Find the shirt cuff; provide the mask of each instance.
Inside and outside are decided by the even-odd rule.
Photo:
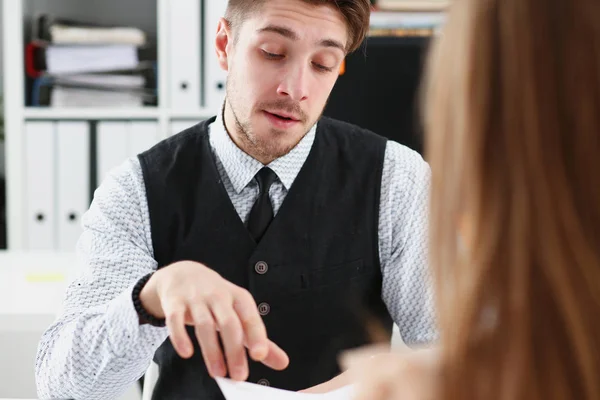
[[[123,357],[135,358],[135,355],[144,355],[153,354],[156,350],[168,337],[168,329],[165,327],[156,327],[148,324],[140,325],[139,317],[134,307],[132,299],[132,293],[135,282],[113,301],[109,305],[106,315],[107,321],[111,321],[108,325],[108,334],[111,346],[116,356]]]

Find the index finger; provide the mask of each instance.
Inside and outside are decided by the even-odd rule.
[[[240,319],[244,333],[246,345],[250,355],[255,361],[262,361],[267,357],[269,350],[266,328],[257,308],[256,303],[250,293],[244,290],[239,290],[234,295],[234,308]]]
[[[261,361],[264,365],[275,370],[283,370],[287,368],[289,364],[289,358],[283,349],[282,349],[277,345],[273,342],[269,340],[268,349],[269,347],[268,355]]]

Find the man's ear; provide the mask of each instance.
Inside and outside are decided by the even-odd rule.
[[[225,19],[221,18],[218,23],[217,32],[215,43],[215,47],[219,64],[223,70],[228,71],[228,57],[231,50],[231,46],[233,43],[233,39],[231,29],[229,22]]]

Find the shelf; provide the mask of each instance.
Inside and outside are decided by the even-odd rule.
[[[24,110],[23,117],[28,120],[37,119],[83,119],[87,120],[96,119],[158,119],[160,115],[160,110],[154,107],[140,108],[120,108],[116,109],[108,108],[48,108],[26,107]]]
[[[421,47],[426,46],[430,43],[432,36],[381,36],[375,35],[373,36],[368,36],[365,41],[365,45],[378,46],[412,46]]]
[[[48,108],[26,107],[23,114],[24,119],[31,120],[52,120],[65,119],[88,120],[135,119],[159,119],[161,115],[165,115],[168,119],[191,119],[193,120],[209,118],[217,114],[218,111],[204,108],[185,110],[164,110],[157,108],[150,107],[144,108],[120,108],[116,109],[110,108]]]
[[[171,119],[206,119],[214,116],[218,114],[217,110],[205,108],[198,108],[200,109],[182,110],[167,110],[166,115]]]
[[[451,1],[443,0],[405,0],[401,1],[395,0],[377,0],[377,11],[382,12],[445,12],[450,6]]]
[[[444,22],[447,14],[442,10],[432,9],[417,9],[415,10],[375,10],[370,13],[370,25],[379,26],[383,24],[399,24],[397,23],[414,25],[416,24],[423,25],[438,24]]]

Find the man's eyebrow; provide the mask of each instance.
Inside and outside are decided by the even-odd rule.
[[[323,39],[319,44],[324,47],[328,47],[337,48],[344,52],[346,51],[346,48],[343,44],[338,41],[331,39]]]
[[[268,25],[258,30],[259,33],[270,32],[278,34],[284,37],[295,41],[299,39],[299,35],[295,32],[287,27],[276,25]],[[343,44],[336,40],[330,39],[324,39],[318,43],[320,46],[340,49],[341,51],[345,52],[346,48]]]
[[[259,33],[266,32],[271,32],[276,33],[292,40],[298,40],[299,38],[297,34],[295,32],[288,28],[281,26],[273,25],[269,25],[267,26],[262,28],[258,30]]]

